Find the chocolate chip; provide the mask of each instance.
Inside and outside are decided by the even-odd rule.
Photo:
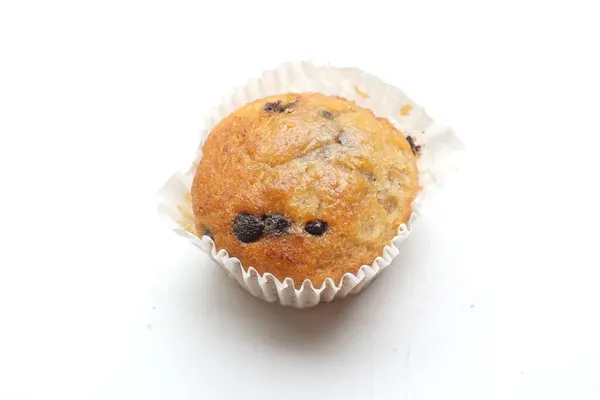
[[[276,235],[279,235],[284,233],[288,230],[291,225],[290,221],[284,217],[278,214],[263,215],[264,232]]]
[[[202,230],[202,234],[203,236],[207,236],[214,240],[213,234],[210,228],[204,226]]]
[[[233,232],[237,239],[244,243],[248,243],[257,241],[261,236],[263,232],[264,226],[263,222],[255,216],[247,213],[241,213],[237,214],[233,222]]]
[[[407,136],[406,138],[410,145],[413,153],[415,155],[421,150],[421,146],[420,145],[416,145],[413,138],[411,136]]]
[[[264,106],[264,110],[267,112],[275,112],[279,106],[281,102],[279,101],[275,101],[277,102],[269,102]]]
[[[307,222],[305,227],[305,231],[312,235],[318,236],[322,235],[326,232],[328,228],[328,224],[326,222],[319,220],[314,220]]]
[[[279,105],[278,112],[284,112],[291,111],[291,108],[295,106],[296,103],[294,102],[290,103]]]
[[[320,110],[319,111],[319,115],[327,119],[333,119],[333,115],[328,110],[322,109]]]
[[[280,113],[284,112],[295,105],[295,102],[284,104],[283,105],[279,99],[278,101],[274,102],[269,102],[264,106],[264,110],[267,112],[272,113],[277,112],[275,113]]]

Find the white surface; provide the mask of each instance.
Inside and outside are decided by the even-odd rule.
[[[591,1],[413,2],[369,2],[358,7],[321,2],[210,2],[44,2],[10,1],[0,4],[0,166],[2,198],[0,213],[0,399],[240,399],[318,398],[363,399],[596,399],[600,397],[598,206],[597,186],[599,129],[598,14]],[[435,198],[399,258],[366,291],[355,298],[306,311],[287,309],[250,298],[203,254],[164,228],[156,216],[154,194],[172,171],[193,156],[201,117],[220,96],[252,75],[281,61],[309,58],[362,68],[402,88],[435,119],[455,127],[468,147],[466,168]]]

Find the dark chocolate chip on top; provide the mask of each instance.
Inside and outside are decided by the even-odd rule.
[[[324,118],[329,119],[333,119],[333,114],[327,110],[323,109],[320,109],[319,111],[319,115]]]
[[[279,235],[285,233],[289,228],[291,226],[291,222],[286,218],[281,215],[277,214],[263,215],[264,232],[270,234]]]
[[[411,136],[407,136],[406,138],[410,145],[412,151],[415,156],[421,149],[421,146],[416,144],[414,140]]]
[[[257,241],[262,236],[264,228],[263,222],[256,216],[246,213],[240,213],[235,216],[232,227],[233,232],[237,239],[244,243],[249,243]]]
[[[269,113],[282,113],[292,108],[295,104],[295,102],[284,104],[279,100],[278,101],[272,102],[267,102],[264,107],[264,110]]]
[[[324,234],[327,230],[328,226],[327,222],[319,220],[314,220],[307,222],[305,226],[305,231],[312,235],[316,236],[320,236]]]
[[[269,102],[265,104],[264,109],[267,112],[277,112],[277,110],[281,102],[279,101],[275,101],[277,102]]]

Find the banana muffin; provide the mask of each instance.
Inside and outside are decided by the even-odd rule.
[[[202,150],[203,155],[194,178],[191,192],[196,234],[210,236],[218,249],[226,249],[230,256],[238,258],[246,269],[252,266],[261,274],[269,272],[279,279],[292,278],[298,289],[307,278],[318,288],[326,278],[332,278],[337,285],[345,272],[356,273],[363,264],[370,265],[396,234],[399,225],[407,222],[411,214],[411,204],[419,189],[417,162],[418,146],[412,138],[406,137],[388,121],[344,98],[316,93],[288,93],[254,101],[236,110],[220,122],[210,134]]]

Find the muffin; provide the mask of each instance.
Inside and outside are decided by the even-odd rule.
[[[207,235],[214,240],[216,248],[227,250],[230,256],[238,258],[246,269],[252,265],[261,275],[269,272],[281,281],[291,277],[298,289],[306,279],[319,288],[327,277],[337,282],[348,272],[355,274],[362,265],[372,263],[396,234],[399,226],[408,222],[412,212],[411,205],[419,189],[417,158],[418,147],[411,138],[407,138],[388,121],[344,98],[316,93],[290,93],[257,100],[238,109],[222,120],[209,135],[202,149],[203,155],[195,175],[191,190],[194,223],[197,235]]]

